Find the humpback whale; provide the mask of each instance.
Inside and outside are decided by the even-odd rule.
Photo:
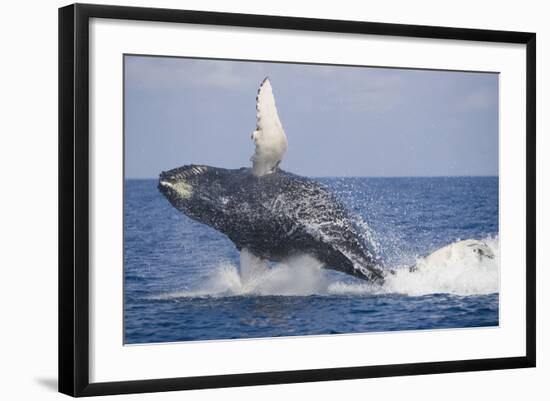
[[[329,191],[318,182],[281,170],[279,166],[288,146],[287,138],[279,118],[270,81],[266,77],[260,85],[256,98],[256,128],[251,136],[255,144],[255,151],[251,159],[253,167],[233,170],[208,166],[190,165],[160,173],[158,187],[174,207],[193,219],[210,226],[221,232],[234,242],[238,250],[246,250],[261,260],[279,261],[291,256],[306,253],[316,257],[325,267],[347,273],[356,277],[374,282],[383,282],[383,270],[379,267],[380,262],[362,238],[343,204]]]
[[[280,261],[290,257],[305,253],[315,257],[326,268],[337,270],[367,281],[379,284],[384,283],[385,275],[396,272],[382,268],[382,264],[370,245],[364,241],[350,214],[338,198],[321,184],[311,179],[283,171],[279,166],[287,149],[288,142],[277,111],[270,81],[267,77],[262,81],[256,97],[256,128],[251,136],[255,144],[255,151],[251,159],[253,168],[229,169],[200,165],[187,165],[160,173],[158,188],[173,206],[191,218],[214,228],[227,236],[236,246],[238,250],[245,250],[261,260]],[[452,244],[435,251],[422,260],[435,263],[457,253],[483,258],[493,258],[491,250],[482,241],[468,240]],[[423,268],[424,262],[411,267],[410,272]]]
[[[371,282],[382,283],[385,277],[380,262],[368,244],[364,242],[348,211],[336,196],[316,181],[278,169],[264,176],[256,176],[251,168],[228,169],[197,165],[189,165],[160,173],[158,187],[174,207],[193,219],[210,226],[226,235],[240,251],[245,249],[260,259],[278,261],[295,255],[307,253],[313,256],[327,268],[337,270]]]

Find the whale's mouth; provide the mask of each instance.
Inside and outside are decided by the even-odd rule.
[[[171,182],[167,181],[160,180],[159,183],[159,187],[162,188],[173,188],[173,184]]]
[[[192,196],[193,192],[193,186],[189,182],[184,180],[172,181],[160,179],[159,182],[158,187],[161,192],[167,196],[174,195],[182,199],[188,199]]]
[[[188,165],[190,166],[185,166],[165,172],[162,172],[159,177],[158,188],[166,197],[176,197],[182,199],[188,199],[192,196],[194,184],[196,184],[198,177],[206,173],[209,167],[204,166]]]

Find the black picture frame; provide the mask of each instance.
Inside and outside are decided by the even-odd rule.
[[[274,16],[98,5],[73,4],[59,9],[59,295],[59,391],[72,396],[86,396],[242,386],[411,375],[534,367],[536,363],[536,314],[535,309],[536,251],[536,181],[535,176],[536,114],[536,33],[424,26]],[[237,374],[93,383],[89,382],[89,193],[89,100],[89,22],[91,18],[100,18],[247,27],[427,38],[525,44],[526,48],[526,186],[526,236],[526,352],[524,356],[514,357],[405,364]]]

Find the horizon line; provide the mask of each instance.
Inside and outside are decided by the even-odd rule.
[[[499,177],[499,174],[493,175],[487,175],[484,174],[480,175],[419,175],[403,176],[399,175],[377,176],[361,176],[357,175],[327,176],[323,176],[303,175],[303,177],[310,178],[377,178],[375,179],[382,178],[490,178]],[[158,179],[158,177],[124,177],[124,180],[154,180]]]

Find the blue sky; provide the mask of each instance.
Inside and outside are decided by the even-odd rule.
[[[267,75],[271,81],[280,117],[290,145],[280,168],[302,175],[311,176],[423,176],[498,175],[498,74],[420,70],[312,65],[157,57],[125,56],[125,164],[126,178],[156,178],[161,171],[191,163],[230,168],[249,166],[254,149],[250,136],[256,125],[255,98],[258,86]]]

